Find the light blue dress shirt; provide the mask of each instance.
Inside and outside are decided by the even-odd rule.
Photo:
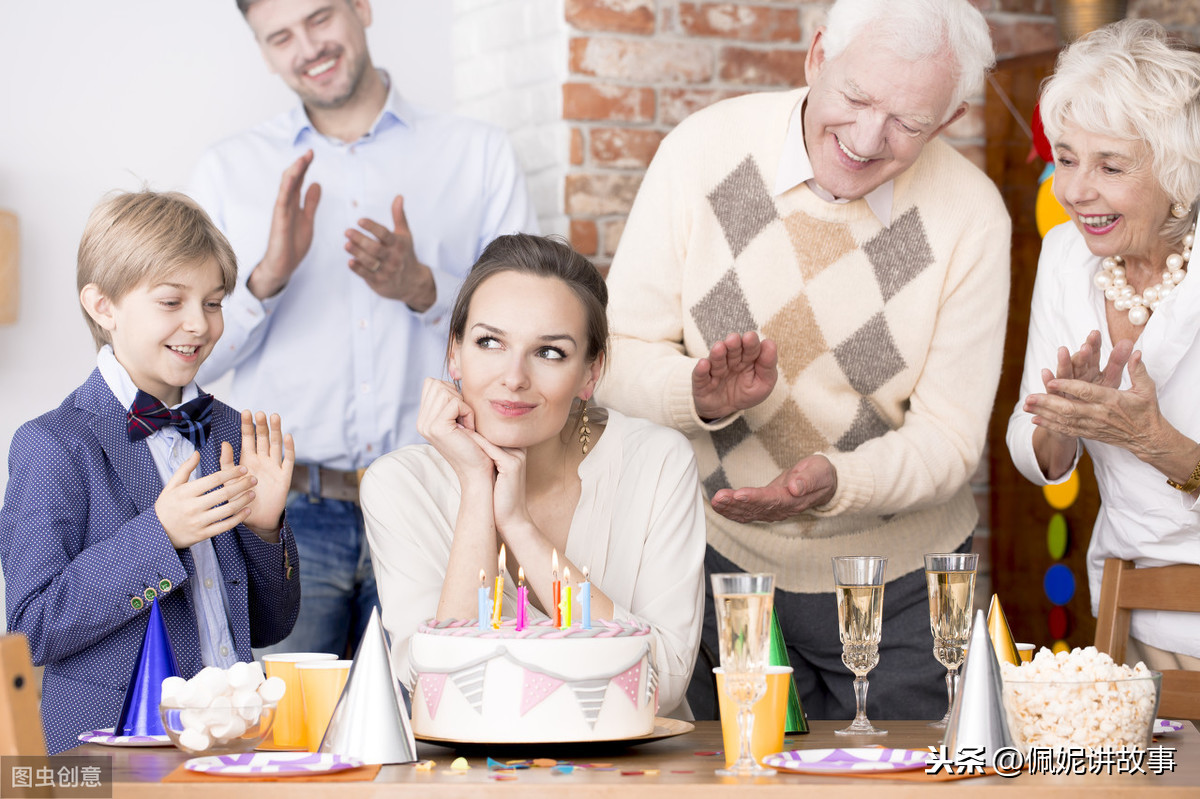
[[[233,369],[230,405],[280,413],[296,442],[298,460],[344,470],[366,467],[381,454],[417,441],[416,422],[423,378],[443,376],[449,312],[463,278],[486,245],[498,235],[539,230],[523,174],[504,132],[485,123],[422,110],[409,104],[392,87],[380,116],[366,135],[351,144],[324,137],[313,128],[302,106],[210,148],[197,165],[190,191],[228,237],[239,259],[238,287],[225,304],[225,332],[197,377],[204,384]],[[432,269],[438,294],[434,306],[419,314],[401,302],[379,297],[348,266],[345,232],[367,217],[392,230],[391,204],[400,193],[419,260]],[[316,154],[305,178],[322,186],[312,247],[285,289],[260,303],[244,286],[266,249],[272,213],[283,171],[309,148]]]
[[[211,539],[206,539],[189,547],[194,566],[194,573],[187,583],[196,617],[202,660],[205,666],[228,667],[238,660],[229,623],[228,599],[225,593],[222,574]],[[192,443],[173,426],[167,425],[145,438],[164,486],[178,469],[196,451]],[[97,367],[119,403],[128,409],[132,407],[138,391],[127,371],[117,360],[111,346],[106,344],[97,354]],[[199,393],[195,381],[183,388],[181,403],[194,399]],[[198,478],[198,466],[189,479]]]

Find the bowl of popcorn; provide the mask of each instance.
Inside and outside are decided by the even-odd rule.
[[[1161,673],[1152,671],[1140,662],[1134,667],[1118,664],[1094,647],[1054,653],[1043,647],[1031,660],[1018,666],[1002,662],[1003,700],[1010,731],[1015,745],[1029,755],[1031,749],[1080,747],[1091,750],[1146,749],[1150,746],[1160,691]]]
[[[191,755],[221,755],[248,752],[260,745],[269,733],[275,717],[276,707],[286,688],[284,681],[277,677],[265,679],[260,663],[238,662],[226,669],[206,667],[188,681],[178,677],[168,677],[162,682],[160,713],[167,735],[175,746]]]

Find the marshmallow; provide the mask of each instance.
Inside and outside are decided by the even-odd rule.
[[[274,676],[265,680],[258,688],[258,693],[265,702],[277,702],[282,698],[286,691],[287,687],[286,682],[281,678]]]
[[[171,676],[163,680],[160,690],[160,699],[161,703],[169,707],[181,707],[181,701],[187,690],[187,681],[178,676]]]
[[[165,679],[162,686],[162,701],[165,706],[182,708],[174,721],[182,731],[178,738],[180,746],[194,752],[201,752],[218,745],[222,745],[258,729],[264,705],[273,705],[282,696],[286,686],[280,678],[265,681],[261,664],[238,662],[225,670],[214,667],[205,667],[189,681],[175,676]]]
[[[183,731],[179,737],[179,741],[180,745],[191,751],[202,751],[208,749],[212,743],[211,738],[204,732],[188,728]]]

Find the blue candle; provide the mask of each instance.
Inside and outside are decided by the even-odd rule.
[[[591,629],[591,603],[589,573],[587,566],[583,567],[583,582],[579,585],[576,601],[579,607],[580,622],[583,629]]]
[[[491,608],[492,604],[488,597],[488,590],[486,584],[486,575],[485,570],[481,569],[480,574],[481,584],[478,590],[478,626],[480,630],[490,629],[492,612]]]

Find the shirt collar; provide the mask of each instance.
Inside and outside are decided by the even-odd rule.
[[[106,343],[97,353],[97,367],[105,381],[120,404],[127,409],[131,408],[139,390],[126,370],[116,358],[111,345]],[[181,404],[195,398],[200,393],[196,383],[192,381],[182,389]]]
[[[851,202],[847,199],[838,199],[817,184],[804,139],[803,112],[807,97],[794,107],[790,118],[773,194],[777,197],[804,182],[817,196],[826,201],[840,204]],[[890,227],[893,203],[894,181],[889,180],[867,194],[864,198],[872,211],[884,227]]]
[[[390,80],[390,76],[386,70],[377,70],[387,89],[384,107],[364,138],[368,139],[397,123],[411,128],[415,121],[416,113],[414,107],[403,98]],[[321,135],[313,126],[302,101],[293,108],[291,115],[291,125],[293,132],[293,144],[298,145],[305,136]]]

